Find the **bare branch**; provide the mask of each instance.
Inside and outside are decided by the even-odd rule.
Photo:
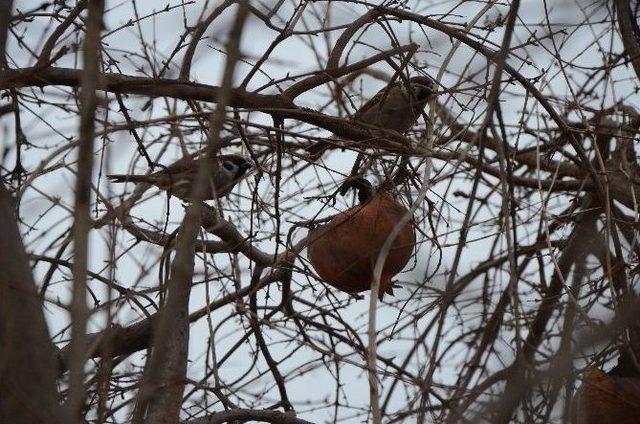
[[[80,422],[82,407],[85,395],[84,377],[86,334],[86,325],[89,313],[86,303],[87,290],[86,286],[89,251],[90,210],[91,204],[91,182],[93,175],[93,153],[96,109],[98,101],[96,95],[100,65],[100,34],[103,24],[102,19],[104,7],[104,0],[90,0],[87,6],[88,12],[86,34],[83,46],[83,61],[84,65],[81,88],[81,98],[80,143],[78,153],[78,168],[75,189],[75,196],[73,234],[74,249],[73,286],[73,298],[71,310],[72,324],[72,339],[70,353],[70,378],[67,404],[72,422]]]

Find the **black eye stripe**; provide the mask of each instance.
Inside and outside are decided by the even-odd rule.
[[[428,97],[432,92],[432,88],[428,86],[424,85],[418,85],[417,88],[417,97],[421,99]]]

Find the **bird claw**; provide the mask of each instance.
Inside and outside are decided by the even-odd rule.
[[[329,148],[329,144],[325,142],[318,142],[307,149],[307,160],[313,163],[317,162],[328,149]]]
[[[351,293],[351,295],[354,299],[359,300],[361,300],[365,298],[364,296],[357,293]]]
[[[373,190],[372,185],[368,180],[363,177],[359,176],[353,176],[346,179],[341,185],[337,191],[343,196],[345,196],[351,188],[357,191],[359,201],[362,203],[366,202],[371,196]]]
[[[387,294],[391,296],[395,296],[394,292],[394,288],[401,288],[401,285],[398,284],[394,282],[390,282],[392,283],[384,290],[385,291],[379,290],[378,296],[379,300],[383,300],[384,295]]]

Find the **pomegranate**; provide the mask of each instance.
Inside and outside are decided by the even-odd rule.
[[[370,289],[375,264],[378,256],[386,240],[402,217],[407,213],[407,209],[385,191],[373,193],[364,203],[340,213],[329,222],[310,231],[309,235],[308,256],[314,269],[325,282],[342,291],[350,293],[362,292]],[[393,294],[392,287],[392,278],[405,267],[411,256],[415,245],[415,232],[413,220],[404,224],[397,235],[388,254],[382,271],[379,294],[380,298],[385,293]]]
[[[608,375],[597,369],[589,369],[583,375],[582,385],[577,392],[574,401],[573,424],[628,424],[640,422],[640,379]]]

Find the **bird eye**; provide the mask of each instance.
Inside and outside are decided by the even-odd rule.
[[[422,100],[422,99],[426,99],[431,93],[432,92],[430,88],[425,86],[419,86],[418,93],[418,98]]]

